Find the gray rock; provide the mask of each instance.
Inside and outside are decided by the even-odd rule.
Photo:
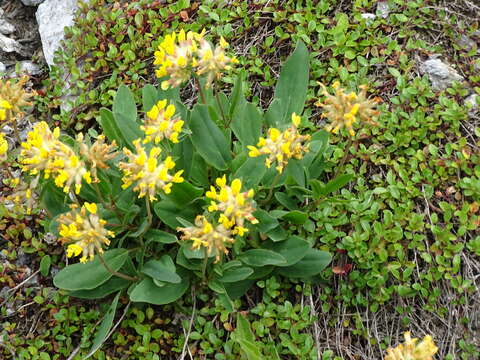
[[[20,267],[25,266],[28,264],[31,264],[31,256],[23,252],[23,250],[19,250],[17,253],[17,259],[15,263],[15,265]]]
[[[15,33],[15,26],[6,20],[4,19],[0,19],[0,33],[7,35],[12,34],[14,31]]]
[[[22,54],[24,53],[24,52],[21,46],[17,41],[6,36],[0,33],[0,47],[3,51],[8,53],[15,52]]]
[[[476,47],[477,46],[476,42],[467,36],[465,35],[461,35],[461,36],[456,42],[458,46],[469,51]]]
[[[42,4],[39,5],[36,13],[36,17],[39,29],[45,60],[49,66],[53,65],[54,52],[59,48],[61,40],[64,38],[64,27],[73,25],[74,14],[78,7],[78,1],[83,2],[87,0],[45,0]]]
[[[50,245],[55,243],[57,240],[57,238],[53,233],[49,232],[45,234],[43,239],[46,243]]]
[[[44,2],[46,0],[21,0],[22,3],[26,6],[37,6]]]
[[[21,61],[19,66],[19,70],[16,74],[17,76],[27,74],[25,75],[29,75],[33,76],[41,74],[42,72],[41,67],[36,64],[30,61]]]
[[[420,65],[420,71],[428,75],[432,85],[432,89],[437,90],[435,91],[443,90],[451,86],[454,81],[463,81],[464,79],[459,73],[449,65],[436,58],[431,58]]]
[[[0,63],[0,73],[5,73],[7,68],[6,69],[5,63],[4,65],[1,61]]]
[[[373,22],[371,21],[375,20],[376,16],[375,14],[369,13],[362,13],[361,16],[364,20],[365,19],[367,24]]]
[[[480,96],[477,94],[472,94],[467,97],[466,97],[464,101],[465,105],[469,108],[469,114],[475,113],[479,108],[479,104],[476,102],[479,101],[480,103]]]
[[[377,4],[376,11],[379,16],[383,18],[387,18],[389,15],[392,9],[391,5],[386,1],[378,1]]]

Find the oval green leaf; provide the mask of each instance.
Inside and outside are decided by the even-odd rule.
[[[113,276],[105,267],[96,256],[93,261],[90,261],[84,264],[80,263],[68,266],[63,269],[54,277],[53,281],[55,286],[61,289],[74,291],[77,290],[91,290],[101,285]],[[104,260],[113,271],[116,271],[120,269],[128,258],[128,250],[119,248],[107,251],[103,254]]]

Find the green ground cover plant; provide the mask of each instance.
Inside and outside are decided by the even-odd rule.
[[[100,44],[85,45],[79,36],[96,14],[107,21],[103,32],[108,33],[117,20],[108,20],[108,11],[96,12],[94,6],[82,10],[88,17],[82,18],[67,45],[71,49],[78,44],[78,53],[68,50],[58,55],[67,66],[46,81],[46,97],[37,98],[37,107],[47,120],[52,118],[70,131],[92,126],[95,117],[101,121],[99,108],[111,109],[120,83],[127,83],[136,104],[142,104],[142,88],[145,83],[154,83],[153,54],[164,34],[181,29],[199,31],[206,26],[212,38],[225,37],[240,63],[215,87],[228,95],[235,87],[239,69],[244,69],[242,85],[246,98],[260,109],[268,109],[281,66],[300,38],[309,49],[310,77],[302,123],[304,134],[326,125],[320,115],[326,111],[314,104],[325,99],[318,81],[328,85],[338,81],[349,90],[357,90],[359,85],[369,83],[370,95],[380,98],[378,126],[360,129],[353,139],[332,134],[324,154],[323,186],[335,175],[338,164],[344,159],[344,171],[351,180],[343,189],[327,193],[310,213],[305,238],[318,249],[333,254],[333,260],[311,289],[278,276],[257,282],[244,298],[232,299],[235,309],[250,309],[243,314],[252,332],[237,314],[230,316],[225,302],[209,299],[208,291],[195,288],[196,308],[187,293],[184,300],[168,309],[184,315],[179,320],[138,306],[129,306],[114,335],[94,357],[103,358],[128,349],[131,358],[145,359],[156,358],[159,342],[163,357],[187,355],[190,348],[196,358],[240,358],[241,340],[253,343],[253,354],[278,354],[279,358],[359,358],[382,358],[387,348],[402,342],[400,334],[411,329],[414,338],[431,332],[439,349],[436,359],[475,359],[479,354],[478,334],[478,241],[478,112],[473,115],[463,100],[470,93],[478,93],[478,53],[455,44],[461,33],[476,40],[477,20],[467,2],[444,3],[423,1],[390,1],[391,11],[387,18],[363,19],[361,13],[375,13],[376,1],[339,2],[335,1],[308,2],[280,1],[252,5],[244,1],[223,7],[214,2],[171,2],[148,11],[140,1],[116,9],[132,26],[132,41],[123,39],[123,50],[134,47],[136,59],[120,70],[129,60],[106,61],[107,66],[82,68],[77,76],[87,89],[73,104],[72,111],[57,112],[64,75],[95,51],[102,51]],[[2,333],[12,338],[25,359],[56,354],[49,339],[60,336],[55,342],[67,357],[81,341],[80,355],[88,354],[94,338],[81,328],[92,329],[96,322],[80,314],[70,331],[67,324],[52,318],[61,335],[45,335],[43,345],[21,335],[18,320],[9,319]],[[47,245],[35,230],[30,237],[28,230],[36,225],[19,211],[16,221],[6,217],[12,213],[5,208],[2,221],[8,229],[6,254],[13,260],[19,249],[50,255],[53,268],[61,261],[63,250]],[[428,78],[418,73],[418,62],[436,52],[456,65],[466,81],[441,92],[432,90]],[[22,295],[25,299],[44,299],[39,309],[81,307],[72,298],[64,306],[36,288]],[[126,13],[135,10],[152,23],[159,17],[157,30],[133,31],[145,27]],[[196,98],[192,81],[179,95],[190,107]],[[281,342],[276,337],[298,322],[300,331]],[[3,284],[14,283],[16,271],[13,266],[2,275]],[[120,297],[115,325],[128,301]],[[285,316],[287,300],[295,310]],[[298,231],[298,225],[289,224],[287,231]],[[155,330],[155,342],[145,334]],[[153,323],[158,316],[168,320]],[[55,79],[62,81],[54,88]],[[221,129],[220,115],[216,124]]]

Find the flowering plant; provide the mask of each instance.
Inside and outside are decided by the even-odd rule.
[[[259,279],[275,274],[293,278],[313,279],[329,264],[332,255],[315,248],[315,223],[309,218],[317,203],[351,179],[346,174],[325,183],[319,180],[325,167],[324,155],[328,148],[328,131],[307,132],[314,125],[302,117],[309,78],[308,50],[301,41],[283,66],[272,103],[265,113],[244,97],[242,76],[238,77],[229,96],[215,86],[223,71],[228,71],[238,60],[225,54],[229,44],[221,37],[218,47],[205,40],[205,33],[182,32],[165,36],[154,56],[160,86],[147,85],[143,89],[140,117],[132,92],[123,84],[117,91],[112,110],[101,108],[98,119],[102,134],[92,129],[86,134],[78,134],[75,139],[62,134],[58,128],[51,130],[45,122],[37,123],[23,144],[19,160],[24,173],[31,177],[31,188],[40,188],[40,199],[51,218],[49,227],[66,247],[67,259],[79,257],[80,263],[66,266],[54,277],[54,284],[77,298],[95,299],[118,293],[110,308],[115,311],[120,293],[126,290],[131,301],[164,304],[175,301],[185,293],[191,283],[200,281],[216,292],[227,308],[233,309],[232,299],[241,296]],[[191,109],[181,102],[180,88],[193,76],[199,96],[196,104]],[[360,108],[357,104],[344,120],[350,124]]]

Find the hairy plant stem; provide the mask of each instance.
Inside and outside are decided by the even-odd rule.
[[[208,255],[207,250],[208,249],[204,248],[204,259],[202,269],[202,275],[204,280],[206,281],[206,270],[208,262]]]
[[[147,229],[151,226],[152,222],[152,214],[150,204],[150,202],[147,195],[145,198],[147,213],[148,226],[149,225]]]
[[[227,120],[219,97],[219,92],[216,90],[218,87],[219,86],[215,86],[215,96],[217,104],[220,110],[221,116],[225,125],[225,128],[229,128],[228,127],[230,123],[230,120]],[[215,84],[217,85],[217,83]]]
[[[206,105],[207,104],[205,95],[199,79],[198,76],[195,76],[195,77],[197,84],[197,85],[202,103]]]
[[[271,199],[272,198],[274,189],[278,182],[282,174],[282,173],[277,172],[277,173],[274,179],[270,188],[267,196],[261,203],[261,205],[264,205],[268,203]]]
[[[99,256],[100,261],[104,266],[108,272],[109,272],[113,275],[124,279],[130,281],[136,281],[139,279],[136,277],[132,277],[128,275],[115,271],[112,269],[110,267],[105,261],[102,255],[101,254],[97,254],[98,258]]]
[[[353,137],[349,136],[346,146],[345,145],[344,155],[340,162],[339,166],[337,168],[333,177],[333,179],[337,177],[343,170],[347,157],[349,156],[350,148],[352,145],[353,141]]]

